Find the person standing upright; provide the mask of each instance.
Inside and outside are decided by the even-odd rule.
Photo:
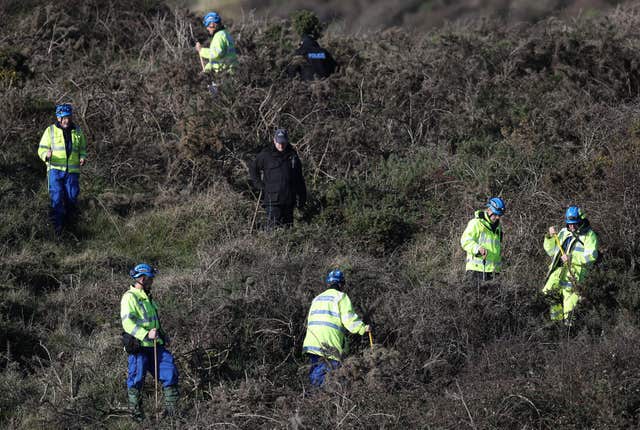
[[[232,70],[237,64],[237,52],[235,47],[235,43],[229,32],[223,24],[220,15],[215,12],[209,12],[203,19],[203,24],[206,28],[209,34],[212,36],[209,48],[202,47],[198,41],[196,44],[195,49],[203,59],[208,60],[205,68],[205,72],[213,71],[217,73],[226,70]]]
[[[581,209],[576,206],[569,206],[565,213],[565,221],[566,227],[557,232],[554,226],[550,226],[544,240],[543,247],[548,256],[553,257],[549,267],[543,292],[547,294],[554,291],[561,292],[562,302],[551,304],[550,313],[551,320],[560,321],[570,324],[571,314],[581,297],[576,290],[578,284],[583,282],[589,270],[598,259],[598,237],[591,227],[589,221]]]
[[[505,202],[499,197],[493,197],[488,202],[485,209],[476,211],[473,218],[469,221],[460,239],[462,249],[467,252],[466,261],[466,280],[471,286],[478,287],[482,282],[492,280],[494,275],[500,272],[502,264],[501,254],[503,234],[499,219],[505,214]]]
[[[56,106],[56,122],[45,129],[40,141],[38,151],[39,158],[47,164],[48,186],[51,204],[50,216],[57,237],[60,235],[64,227],[69,225],[74,221],[77,214],[77,202],[80,189],[79,181],[80,169],[87,161],[87,144],[86,139],[80,128],[73,121],[73,110],[71,104],[61,104]]]
[[[203,19],[203,24],[212,37],[209,48],[205,48],[197,41],[195,48],[201,58],[207,61],[204,67],[204,72],[212,72],[219,76],[221,72],[232,72],[237,65],[237,52],[234,41],[229,32],[223,24],[220,15],[215,12],[208,12]],[[215,97],[219,84],[218,77],[210,86],[209,89]]]
[[[163,331],[159,319],[157,306],[151,295],[151,289],[157,271],[147,264],[142,263],[135,266],[129,273],[134,283],[122,297],[121,302],[120,315],[124,332],[123,339],[125,350],[128,354],[127,390],[129,406],[135,420],[140,421],[144,420],[144,413],[142,405],[142,390],[145,377],[147,372],[151,373],[153,377],[162,382],[165,401],[165,416],[174,416],[177,412],[177,404],[179,399],[178,382],[178,373],[172,354],[166,349],[167,337]]]
[[[294,206],[302,209],[306,202],[307,194],[305,182],[302,172],[301,162],[295,150],[289,143],[288,132],[284,129],[277,129],[274,136],[273,144],[262,150],[251,165],[249,170],[251,183],[261,191],[262,205],[266,211],[268,229],[278,226],[292,226]]]

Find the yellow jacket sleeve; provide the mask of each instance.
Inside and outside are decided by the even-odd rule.
[[[553,236],[545,235],[543,246],[544,249],[548,256],[553,257],[559,250],[557,246],[557,244],[554,237]]]
[[[461,237],[460,242],[462,249],[469,254],[476,256],[480,247],[478,240],[480,234],[479,229],[479,221],[474,218],[469,221]]]
[[[87,155],[87,142],[84,133],[80,132],[79,135],[79,158],[81,159],[85,159]]]
[[[350,333],[362,335],[365,333],[365,329],[366,325],[364,323],[354,311],[350,300],[346,293],[344,294],[338,305],[339,307],[340,316],[343,327],[347,329]]]
[[[38,156],[42,161],[46,162],[46,155],[49,150],[51,150],[51,143],[52,141],[51,134],[52,131],[50,126],[45,129],[45,130],[41,138],[38,149]]]

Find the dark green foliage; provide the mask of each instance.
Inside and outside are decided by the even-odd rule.
[[[5,87],[18,84],[22,84],[27,78],[31,76],[31,71],[27,64],[27,57],[18,51],[11,49],[2,49],[0,52],[0,86]]]
[[[161,268],[153,291],[181,373],[185,427],[202,429],[218,422],[241,428],[636,428],[640,418],[637,380],[640,296],[638,291],[640,147],[638,45],[639,10],[629,6],[602,18],[548,21],[513,27],[491,20],[453,25],[424,34],[397,29],[358,37],[328,32],[323,40],[342,66],[329,80],[307,83],[287,78],[285,71],[298,35],[285,21],[227,23],[242,53],[237,73],[220,79],[220,96],[213,101],[206,88],[211,79],[200,74],[189,27],[204,42],[200,18],[157,2],[89,1],[68,2],[65,7],[9,2],[11,18],[0,30],[7,46],[29,46],[25,51],[3,50],[5,65],[25,71],[20,85],[2,85],[0,211],[0,426],[11,428],[133,428],[125,417],[125,355],[119,343],[119,301],[128,284],[127,269],[143,260]],[[371,353],[367,338],[351,337],[351,353],[342,369],[331,376],[325,391],[306,398],[308,368],[301,349],[309,301],[321,291],[326,271],[339,266],[347,273],[347,291],[357,310],[372,325],[376,346]],[[582,286],[583,296],[572,328],[547,321],[549,298],[540,294],[548,261],[541,244],[548,225],[561,226],[563,209],[570,204],[581,204],[600,237],[603,259]],[[36,156],[38,143],[59,101],[70,101],[89,142],[88,164],[81,175],[81,217],[79,225],[55,241],[47,221],[46,167]],[[272,138],[275,127],[287,127],[304,166],[310,201],[292,229],[268,233],[260,229],[264,215],[247,180],[247,165]],[[484,291],[465,288],[459,236],[470,217],[492,194],[504,197],[508,208],[503,220],[505,273]],[[153,403],[153,383],[148,379],[143,394],[147,408]],[[157,426],[149,408],[144,426]]]
[[[321,37],[323,29],[323,26],[316,14],[308,10],[301,10],[292,14],[291,20],[293,29],[298,36],[310,35],[312,38],[317,39]]]

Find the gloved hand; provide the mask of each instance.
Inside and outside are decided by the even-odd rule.
[[[170,338],[168,334],[162,329],[159,329],[158,332],[158,336],[163,342],[165,346],[169,346],[168,345],[170,342]]]

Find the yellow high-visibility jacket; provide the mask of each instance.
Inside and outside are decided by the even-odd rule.
[[[578,231],[576,235],[572,233],[566,228],[562,228],[558,234],[559,241],[569,258],[571,271],[577,282],[581,282],[585,277],[589,268],[594,264],[598,256],[598,238],[595,232],[590,228],[586,228],[585,231]],[[553,236],[546,235],[544,241],[543,245],[545,252],[553,259],[547,271],[547,284],[553,279],[550,275],[557,270],[563,271],[558,279],[565,287],[571,284],[568,270],[565,265],[560,261],[561,253]],[[558,285],[545,285],[544,290],[550,289]]]
[[[156,328],[159,332],[161,329],[156,304],[151,300],[143,290],[130,286],[130,288],[123,296],[121,300],[121,309],[120,314],[124,331],[139,340],[142,347],[154,347],[153,340],[148,339],[147,335],[151,329]],[[159,337],[157,343],[161,345],[165,342]]]
[[[307,319],[307,330],[303,345],[303,352],[323,356],[331,359],[340,361],[348,349],[345,332],[364,335],[366,326],[354,311],[350,299],[346,294],[335,289],[329,288],[313,299]]]
[[[208,62],[205,67],[205,72],[213,71],[217,73],[223,70],[231,70],[237,65],[237,54],[233,39],[226,29],[222,29],[215,32],[211,40],[210,47],[208,48],[201,48],[199,54],[201,57],[208,60]]]
[[[79,127],[75,126],[71,129],[72,149],[68,157],[66,151],[63,130],[52,123],[43,133],[38,149],[38,155],[41,160],[46,162],[46,155],[49,150],[53,152],[50,160],[47,164],[49,169],[56,169],[72,173],[80,173],[80,159],[86,158],[87,143],[84,135]]]
[[[466,263],[466,271],[472,271],[500,272],[502,264],[501,255],[502,230],[500,224],[492,231],[491,223],[484,210],[479,210],[475,212],[474,218],[469,221],[461,237],[460,241],[462,249],[467,252]],[[482,257],[478,252],[480,247],[487,249],[486,264],[483,268],[483,261]]]

